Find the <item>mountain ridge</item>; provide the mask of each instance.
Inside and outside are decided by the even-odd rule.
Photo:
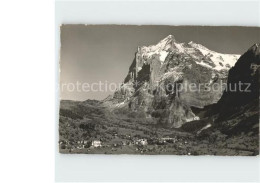
[[[162,123],[178,129],[184,123],[199,119],[190,108],[192,106],[202,108],[207,105],[218,102],[223,92],[221,86],[226,83],[227,73],[230,68],[234,65],[240,55],[218,53],[207,48],[199,44],[191,42],[189,43],[181,43],[177,41],[174,36],[170,35],[153,45],[138,47],[128,73],[119,89],[115,92],[112,99],[105,101],[111,108],[124,107],[134,111],[139,110],[144,111],[148,116],[157,116],[158,110],[165,116],[158,120]],[[199,84],[203,83],[208,84],[211,88],[214,83],[218,83],[220,86],[216,92],[211,91],[209,92],[203,91],[202,93],[196,92],[176,92],[178,83],[187,86],[192,83]],[[169,89],[176,91],[169,91]]]

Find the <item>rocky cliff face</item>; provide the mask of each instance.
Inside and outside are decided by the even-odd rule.
[[[129,69],[129,71],[121,87],[114,93],[113,97],[106,100],[106,103],[116,108],[128,108],[133,111],[144,111],[147,117],[153,117],[158,118],[158,122],[171,127],[178,128],[184,123],[200,119],[191,111],[191,106],[201,108],[207,105],[215,103],[219,100],[222,95],[224,87],[220,87],[226,84],[228,71],[236,62],[240,55],[223,54],[212,51],[201,45],[192,42],[188,43],[178,43],[173,36],[170,35],[155,45],[138,47],[135,57]]]
[[[254,108],[258,114],[259,102],[259,95],[260,77],[259,79],[260,71],[260,44],[255,44],[245,53],[240,57],[234,67],[230,69],[228,76],[227,87],[218,103],[211,106],[207,113],[207,116],[211,116],[217,114],[218,116],[217,121],[223,121],[233,117],[235,113],[240,113],[245,109]],[[251,109],[248,111],[252,111]]]
[[[231,68],[228,75],[227,86],[220,100],[215,104],[210,105],[200,109],[193,110],[196,114],[200,116],[202,119],[193,123],[188,123],[182,126],[183,130],[195,133],[202,138],[207,138],[215,135],[216,133],[218,138],[222,135],[226,136],[225,142],[227,142],[226,146],[233,149],[251,151],[253,155],[259,155],[259,98],[260,76],[260,44],[255,44],[244,53],[238,60],[233,68]]]

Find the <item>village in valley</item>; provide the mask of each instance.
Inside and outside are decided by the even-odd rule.
[[[97,101],[90,101],[79,102],[71,101],[62,101],[62,106],[60,112],[60,132],[59,149],[60,153],[99,154],[146,154],[150,155],[157,154],[194,155],[217,155],[234,154],[253,155],[255,150],[257,139],[247,138],[246,136],[227,139],[227,136],[219,131],[208,131],[211,125],[198,124],[183,126],[183,128],[175,129],[160,126],[151,118],[144,118],[137,112],[130,114],[120,111],[120,113],[112,113],[105,108]]]
[[[180,148],[188,143],[187,141],[182,142],[181,138],[178,142],[177,138],[169,138],[171,137],[162,138],[155,140],[150,140],[150,144],[148,144],[148,140],[146,139],[131,139],[131,136],[126,136],[127,139],[124,141],[119,140],[114,142],[113,144],[109,143],[104,143],[103,144],[101,140],[95,140],[91,141],[85,140],[77,141],[76,143],[72,143],[68,141],[60,141],[60,144],[61,148],[70,152],[79,153],[91,153],[96,152],[97,154],[100,150],[100,153],[107,153],[112,152],[116,153],[116,152],[120,153],[124,152],[129,153],[129,149],[130,150],[134,151],[131,153],[144,154],[142,153],[149,154],[153,154],[154,150],[154,148],[158,148],[159,152],[162,153],[167,153],[167,145],[169,148],[172,144],[176,144]],[[187,155],[191,155],[191,153],[187,151]]]

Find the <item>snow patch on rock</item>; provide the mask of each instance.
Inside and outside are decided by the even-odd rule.
[[[183,53],[184,51],[185,53],[185,49],[182,45],[184,44],[182,43],[174,43],[174,44],[179,52]]]
[[[210,58],[216,66],[217,67],[213,67],[209,65],[208,64],[203,62],[199,63],[201,65],[205,65],[203,66],[209,67],[215,70],[219,70],[217,71],[224,69],[228,70],[231,69],[227,66],[233,67],[240,56],[241,55],[231,54],[224,54],[220,53],[210,50],[202,45],[191,42],[190,43],[187,43],[194,48],[198,49],[205,57],[210,57]]]
[[[199,134],[204,130],[209,128],[213,125],[209,124],[207,124],[207,125],[200,129],[197,133],[198,134]]]
[[[164,62],[168,54],[168,52],[166,51],[161,51],[160,53],[160,57],[159,58],[161,62]]]

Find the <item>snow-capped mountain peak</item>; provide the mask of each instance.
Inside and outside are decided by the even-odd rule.
[[[191,41],[191,42],[187,43],[189,44],[177,42],[173,35],[170,35],[160,41],[155,45],[146,46],[138,47],[138,53],[140,57],[144,59],[142,63],[146,63],[148,59],[155,58],[157,55],[162,65],[164,62],[169,53],[172,52],[179,53],[193,58],[196,63],[214,70],[228,70],[233,66],[240,56],[241,55],[231,54],[224,54],[213,51],[200,44],[195,43]]]
[[[172,35],[170,35],[168,36],[156,44],[157,47],[164,48],[164,49],[168,46],[166,45],[171,45],[172,43],[176,41],[174,36]]]
[[[151,58],[151,56],[156,54],[160,56],[161,56],[162,53],[161,61],[163,62],[165,57],[165,51],[168,51],[172,46],[172,45],[175,41],[175,40],[174,36],[170,35],[165,38],[157,43],[156,45],[152,45],[146,46],[138,47],[138,52],[141,52],[142,57],[146,57]]]
[[[226,82],[228,70],[233,66],[240,55],[226,54],[218,53],[209,49],[202,45],[192,42],[186,43],[182,43],[175,40],[174,36],[170,35],[153,45],[138,47],[135,57],[130,67],[124,82],[114,94],[113,99],[116,108],[120,108],[127,107],[132,110],[140,110],[145,112],[149,111],[156,116],[158,112],[164,111],[163,115],[160,119],[162,123],[172,124],[172,126],[178,128],[184,123],[194,120],[198,120],[198,118],[192,111],[190,106],[201,108],[207,105],[217,102],[223,93],[223,88],[219,87],[218,90],[214,90],[198,92],[189,91],[183,91],[179,93],[167,91],[169,82],[174,88],[177,84],[183,84],[183,86],[187,86],[190,84],[208,84],[211,88],[215,82],[220,86]]]
[[[213,69],[216,70],[228,70],[235,65],[236,62],[240,56],[241,55],[233,54],[224,54],[213,51],[200,44],[195,43],[191,42],[188,44],[197,50],[199,50],[205,58],[209,58],[215,66],[216,67],[213,67],[206,62],[198,63]]]

